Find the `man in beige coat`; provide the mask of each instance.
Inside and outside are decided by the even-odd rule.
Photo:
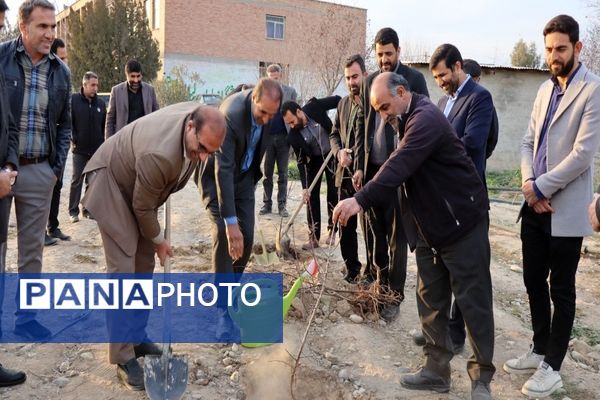
[[[545,55],[552,77],[541,85],[534,103],[529,126],[521,145],[521,163],[522,189],[525,199],[521,212],[522,217],[521,232],[523,260],[523,278],[529,299],[533,332],[532,344],[529,351],[519,357],[505,361],[504,368],[509,373],[532,374],[520,391],[530,397],[547,397],[564,385],[559,372],[568,349],[576,308],[576,273],[580,257],[583,237],[593,234],[585,212],[592,198],[592,181],[594,156],[600,144],[600,78],[589,71],[578,59],[583,46],[579,38],[579,25],[571,16],[559,15],[550,20],[544,28]]]
[[[158,255],[162,266],[167,255],[172,256],[171,245],[163,236],[157,217],[157,210],[171,194],[183,188],[200,162],[204,161],[222,145],[225,135],[226,120],[217,109],[188,102],[170,106],[135,121],[104,142],[88,163],[84,171],[89,177],[89,188],[82,202],[98,224],[103,243],[108,273],[152,273],[155,265],[154,253]],[[135,345],[128,343],[110,343],[109,348],[109,363],[118,364],[117,375],[123,384],[133,390],[144,390],[143,370],[135,358],[148,354],[160,354],[158,347],[151,343]],[[126,330],[145,329],[146,318],[138,318]],[[119,321],[121,330],[123,323],[131,321]]]

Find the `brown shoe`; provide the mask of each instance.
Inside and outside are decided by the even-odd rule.
[[[319,241],[313,238],[314,239],[308,239],[310,240],[306,243],[302,245],[302,250],[306,250],[309,251],[314,249],[319,248]]]

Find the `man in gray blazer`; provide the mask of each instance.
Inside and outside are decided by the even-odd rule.
[[[522,393],[531,397],[546,397],[563,386],[559,371],[567,350],[575,315],[576,286],[575,277],[579,261],[583,236],[593,234],[585,212],[592,198],[592,175],[594,156],[600,144],[600,78],[590,72],[579,61],[582,44],[579,40],[579,25],[571,16],[559,15],[550,20],[544,28],[545,54],[552,77],[541,85],[534,103],[529,126],[521,144],[521,161],[522,189],[525,199],[521,212],[522,219],[521,230],[524,282],[529,298],[533,330],[533,344],[528,352],[518,358],[508,360],[503,366],[507,372],[533,375],[522,387]],[[549,276],[550,290],[547,282]]]
[[[142,81],[142,65],[136,60],[129,60],[126,65],[125,69],[126,75],[126,81],[112,87],[106,119],[105,134],[106,139],[113,135],[126,125],[145,115],[147,115],[159,109],[157,98],[153,86]]]

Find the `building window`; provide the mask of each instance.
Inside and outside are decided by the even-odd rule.
[[[284,40],[285,17],[270,15],[266,15],[266,33],[267,39]]]

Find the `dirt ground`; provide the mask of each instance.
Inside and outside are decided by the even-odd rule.
[[[343,282],[343,264],[337,248],[316,250],[324,272],[320,278],[328,287],[309,330],[294,388],[295,399],[470,399],[470,384],[466,370],[466,362],[470,355],[469,347],[453,359],[452,387],[449,394],[407,391],[398,384],[402,374],[416,369],[422,361],[422,350],[412,343],[411,332],[419,327],[414,295],[416,266],[412,254],[409,259],[406,298],[401,307],[400,318],[388,325],[371,314],[361,315],[360,310],[351,308],[345,299],[352,299],[355,287]],[[307,281],[293,311],[284,326],[284,343],[258,349],[248,349],[235,345],[175,344],[174,352],[188,355],[190,374],[185,399],[291,399],[290,388],[291,355],[296,355],[319,289]],[[129,392],[118,383],[114,366],[107,364],[106,345],[86,344],[0,344],[0,360],[5,366],[23,368],[28,374],[27,382],[19,387],[0,389],[0,399],[145,399],[146,394]],[[522,399],[520,388],[527,377],[507,375],[501,368],[504,361],[527,350],[531,336],[528,303],[522,280],[516,205],[494,204],[491,211],[492,274],[494,286],[496,337],[495,364],[498,370],[491,385],[494,399]],[[578,294],[575,336],[581,339],[567,355],[561,372],[566,389],[552,398],[585,400],[600,399],[599,351],[600,333],[600,239],[596,237],[585,241],[577,278]],[[171,268],[176,272],[208,272],[210,268],[210,225],[194,185],[190,184],[173,197],[173,227],[172,242],[177,251]],[[44,249],[44,272],[104,272],[104,259],[100,238],[94,221],[83,219],[75,225],[69,221],[67,209],[70,175],[70,162],[65,175],[60,215],[61,229],[73,239]],[[268,268],[250,264],[249,271],[283,271],[288,283],[311,254],[301,253],[298,261],[284,261]],[[276,227],[282,222],[276,214],[258,218],[269,248],[274,244]],[[294,224],[292,239],[298,249],[306,239],[306,218],[303,210]],[[13,214],[9,236],[8,271],[16,271],[16,235]],[[290,213],[300,202],[299,182],[291,184],[289,207]],[[350,313],[365,317],[362,323],[351,322]],[[593,345],[587,357],[581,357],[586,344]],[[256,198],[262,199],[262,189],[259,185]],[[365,252],[362,243],[359,249],[363,261]]]

